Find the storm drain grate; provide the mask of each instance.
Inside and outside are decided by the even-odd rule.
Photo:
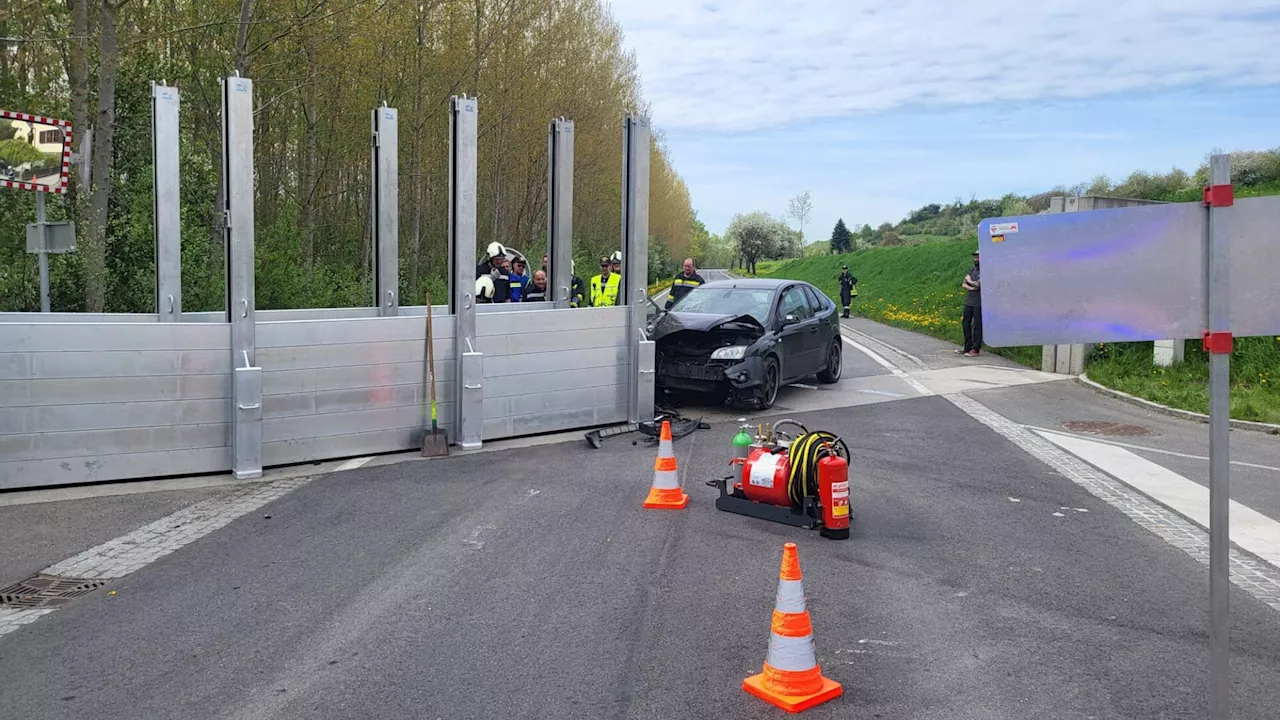
[[[22,608],[36,608],[60,605],[90,592],[105,585],[105,580],[66,578],[44,575],[38,575],[0,590],[0,605]]]
[[[1154,435],[1153,431],[1136,425],[1102,421],[1069,421],[1062,424],[1064,429],[1084,434],[1111,436],[1145,436]]]

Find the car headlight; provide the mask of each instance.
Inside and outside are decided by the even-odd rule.
[[[739,360],[743,358],[746,350],[746,346],[731,346],[716,349],[712,354],[711,359],[716,360]]]

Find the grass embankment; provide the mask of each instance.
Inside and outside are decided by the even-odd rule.
[[[758,275],[808,281],[839,301],[839,265],[846,262],[859,281],[859,296],[852,305],[854,313],[885,324],[921,332],[959,345],[964,341],[960,323],[964,295],[959,285],[970,264],[976,240],[931,242],[919,245],[873,248],[844,255],[757,264]],[[1121,391],[1173,407],[1199,412],[1208,412],[1208,358],[1197,341],[1187,341],[1186,361],[1172,368],[1153,368],[1153,343],[1099,344],[1085,366],[1090,379]],[[1232,418],[1280,424],[1280,338],[1237,338],[1231,364]],[[1041,363],[1040,346],[991,349],[997,353],[1038,370]]]
[[[858,280],[858,295],[850,310],[856,314],[892,326],[918,331],[958,345],[963,345],[962,315],[965,293],[960,285],[972,262],[971,254],[977,239],[972,242],[937,241],[899,247],[878,247],[838,256],[805,258],[777,264],[758,263],[757,270],[760,276],[791,278],[810,282],[838,302],[840,297],[838,277],[841,264],[847,264]],[[1040,347],[1028,348],[1004,348],[991,350],[1023,364],[1039,368],[1041,354]]]

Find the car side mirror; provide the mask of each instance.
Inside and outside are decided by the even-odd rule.
[[[783,319],[782,325],[785,327],[799,322],[799,318],[793,314],[787,314]]]

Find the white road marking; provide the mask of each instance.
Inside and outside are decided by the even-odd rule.
[[[1180,513],[1205,529],[1209,528],[1209,489],[1126,449],[1098,442],[1050,432],[1038,431],[1041,436],[1120,480],[1133,488]],[[1280,568],[1280,523],[1232,499],[1230,503],[1231,540],[1245,550]]]
[[[492,530],[497,528],[490,525],[481,525],[474,528],[463,542],[473,546],[478,550],[484,547],[484,541],[479,539],[480,534],[485,530]]]
[[[357,469],[370,462],[373,458],[370,456],[366,457],[356,458],[348,460],[335,468],[332,472],[339,472]]]
[[[858,392],[890,397],[906,397],[899,393],[869,389],[858,389]]]
[[[806,384],[798,383],[791,383],[791,387],[795,387],[810,390],[817,390],[820,389],[816,386]]]
[[[1187,554],[1205,566],[1209,565],[1209,545],[1206,530],[1176,511],[1170,509],[1136,491],[1127,484],[1097,470],[1079,458],[1057,446],[1047,438],[997,413],[962,393],[941,396],[962,411],[1124,514],[1136,523]],[[1229,552],[1231,581],[1257,599],[1280,612],[1280,576],[1273,565],[1231,548]],[[844,337],[845,341],[889,369],[898,369],[881,357]],[[1232,500],[1232,510],[1234,516],[1236,503]]]
[[[1052,433],[1058,435],[1078,438],[1100,443],[1147,452],[1208,462],[1209,457],[1183,453],[1157,448],[1122,442],[1104,438],[1089,437],[1073,433],[1030,425],[1024,425],[1024,427],[1043,433]],[[1234,460],[1229,463],[1238,466],[1280,472],[1280,467],[1271,466]]]
[[[866,355],[871,359],[884,367],[923,396],[932,396],[933,392],[882,356],[863,345],[842,334],[843,341]]]
[[[112,580],[123,577],[227,525],[236,519],[261,507],[310,482],[313,478],[308,476],[242,486],[226,495],[202,501],[139,528],[130,533],[101,544],[42,570],[42,574],[71,578]],[[0,608],[0,636],[55,609],[41,607],[36,614],[13,613],[14,608]]]

